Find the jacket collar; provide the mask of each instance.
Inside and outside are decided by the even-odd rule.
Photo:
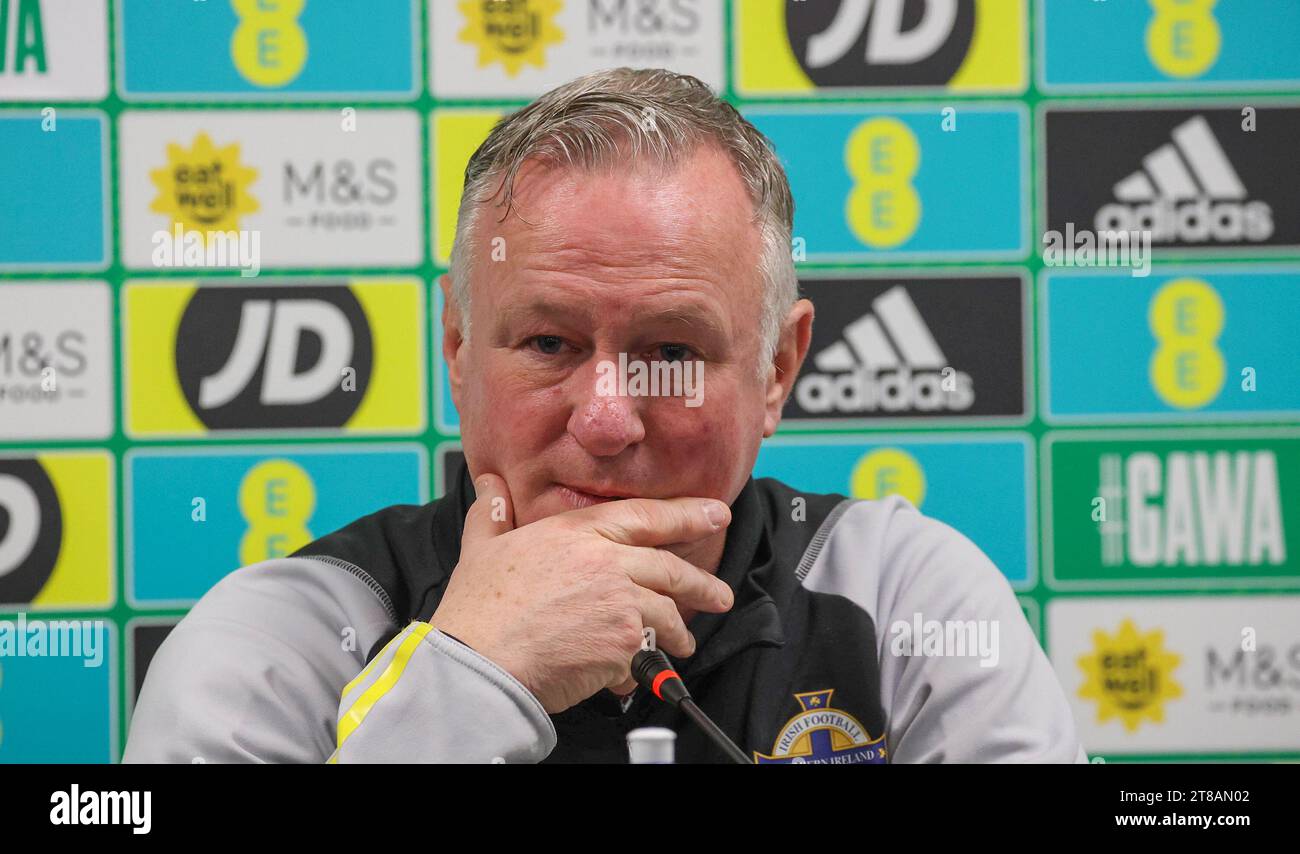
[[[698,677],[752,646],[781,647],[785,642],[778,606],[763,584],[774,562],[768,517],[752,476],[731,506],[732,518],[717,575],[732,588],[735,598],[732,609],[724,614],[701,613],[694,616],[688,626],[697,640],[697,652],[691,657],[680,662],[682,678]]]

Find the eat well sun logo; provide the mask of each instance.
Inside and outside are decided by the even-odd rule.
[[[545,65],[545,49],[547,45],[561,43],[565,34],[555,25],[555,17],[561,9],[560,0],[463,0],[459,5],[467,24],[459,34],[460,41],[479,46],[478,67],[484,67],[500,61],[509,77],[516,77],[527,63],[542,69]]]
[[[1077,693],[1081,698],[1095,700],[1098,705],[1098,724],[1118,717],[1128,733],[1135,732],[1143,722],[1163,723],[1165,703],[1182,696],[1182,687],[1173,679],[1173,672],[1181,662],[1181,657],[1165,648],[1163,631],[1140,632],[1131,619],[1125,619],[1114,636],[1100,629],[1093,632],[1094,651],[1078,658],[1077,662],[1087,678]]]
[[[239,231],[239,217],[259,211],[260,205],[248,190],[258,177],[258,170],[240,163],[240,147],[236,142],[217,149],[207,133],[199,132],[190,148],[171,142],[167,147],[167,164],[149,173],[158,193],[149,210],[170,216],[173,224],[185,231],[197,231],[206,238],[211,232]]]

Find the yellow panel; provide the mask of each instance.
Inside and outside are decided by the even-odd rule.
[[[374,354],[370,386],[362,403],[347,425],[348,430],[367,431],[422,431],[425,425],[423,321],[423,284],[409,280],[388,281],[360,280],[350,288],[361,304],[370,325]]]
[[[457,213],[464,180],[464,170],[474,152],[488,135],[494,125],[503,115],[502,111],[480,110],[476,111],[437,111],[433,117],[432,137],[434,172],[434,204],[433,215],[435,223],[434,262],[444,267],[449,263],[451,247],[454,241]]]
[[[975,32],[966,58],[948,85],[952,91],[991,91],[1022,92],[1027,88],[1026,0],[981,0],[977,9]]]
[[[126,337],[123,370],[126,388],[124,418],[126,432],[132,436],[167,434],[201,434],[206,430],[193,412],[181,389],[175,366],[176,339],[182,313],[196,290],[194,281],[151,284],[130,283],[125,287],[122,311]]]
[[[804,93],[814,89],[814,85],[800,67],[790,46],[785,20],[784,0],[738,0],[734,10],[738,23],[738,40],[734,47],[739,68],[736,83],[737,92],[750,92],[767,94]]]
[[[114,539],[113,534],[113,458],[106,452],[38,455],[37,459],[52,481],[59,499],[63,529],[59,554],[51,577],[32,602],[34,606],[44,608],[95,608],[111,606],[113,598]]]

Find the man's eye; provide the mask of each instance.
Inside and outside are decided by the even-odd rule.
[[[659,346],[658,350],[663,360],[672,362],[679,361],[683,361],[691,358],[694,355],[688,346],[677,344],[665,344]]]
[[[561,352],[564,346],[564,340],[557,336],[549,335],[543,335],[539,336],[534,336],[530,341],[531,345],[540,352],[547,355],[555,355]]]

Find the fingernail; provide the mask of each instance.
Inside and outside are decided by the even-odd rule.
[[[726,513],[721,504],[716,502],[706,502],[704,505],[704,511],[707,519],[715,530],[720,529],[726,520]]]
[[[734,603],[734,595],[729,586],[723,583],[719,592],[719,600],[721,605],[726,609],[730,609]]]

